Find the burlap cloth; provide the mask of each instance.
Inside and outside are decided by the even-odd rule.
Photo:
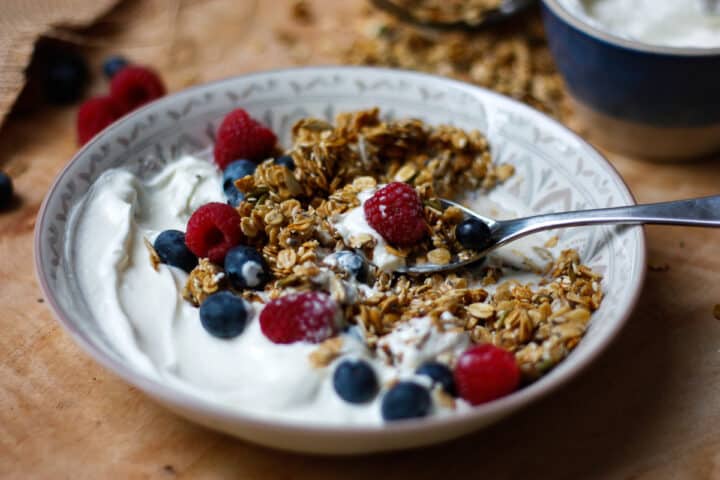
[[[36,41],[42,36],[58,29],[69,29],[86,27],[111,9],[120,0],[0,0],[0,125],[17,98],[25,83],[25,70],[30,61]]]

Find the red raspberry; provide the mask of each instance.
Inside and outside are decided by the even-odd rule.
[[[165,94],[166,90],[162,81],[158,75],[152,70],[148,68],[140,66],[127,66],[121,70],[112,78],[110,86],[110,94],[114,101],[117,103],[123,114],[131,111],[151,101],[161,97]]]
[[[95,97],[84,102],[80,107],[77,114],[77,132],[79,145],[83,145],[101,131],[120,117],[121,113],[114,102],[110,97]]]
[[[226,203],[213,202],[202,206],[194,212],[188,222],[185,240],[187,246],[197,257],[207,257],[212,263],[222,264],[228,250],[241,243],[243,237],[240,227],[241,218],[235,209]]]
[[[337,308],[335,303],[327,294],[320,292],[306,292],[302,293],[292,293],[271,301],[266,304],[259,317],[260,327],[265,336],[274,343],[288,344],[300,341],[307,341],[313,343],[319,343],[334,335],[337,329],[335,319]]]
[[[219,168],[223,169],[230,163],[239,159],[246,159],[254,161],[259,161],[271,156],[276,142],[276,136],[272,131],[248,115],[246,111],[240,108],[228,113],[219,127],[214,149],[214,159]]]
[[[386,241],[398,246],[413,246],[422,240],[427,235],[427,226],[424,216],[422,204],[419,197],[414,188],[407,184],[400,182],[392,182],[376,192],[373,196],[364,203],[364,212],[369,225],[375,229]]]
[[[454,377],[458,392],[461,397],[473,405],[484,403],[506,395],[517,389],[520,381],[520,371],[513,354],[503,349],[490,344],[483,344],[471,347],[460,356],[454,370]]]

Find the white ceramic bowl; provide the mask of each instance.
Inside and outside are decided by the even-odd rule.
[[[418,117],[433,124],[450,123],[487,132],[495,160],[514,164],[518,173],[492,194],[499,197],[511,195],[529,212],[544,212],[635,203],[625,184],[606,160],[579,137],[539,112],[503,96],[459,82],[423,74],[384,69],[348,67],[319,67],[256,73],[196,87],[163,98],[119,120],[83,147],[58,176],[41,209],[35,232],[35,256],[38,279],[52,311],[77,343],[101,364],[170,409],[191,420],[253,442],[289,450],[330,454],[367,452],[415,447],[447,440],[491,424],[551,392],[587,367],[610,343],[630,315],[641,288],[645,266],[645,243],[641,227],[599,227],[564,231],[560,241],[579,250],[584,261],[603,274],[606,299],[594,315],[587,334],[570,356],[542,379],[506,397],[451,417],[414,420],[381,426],[340,428],[253,417],[210,403],[149,378],[124,361],[88,310],[65,260],[72,245],[67,245],[66,224],[70,210],[104,170],[120,166],[142,176],[150,176],[184,151],[198,151],[213,143],[213,133],[226,112],[240,105],[272,128],[286,145],[294,120],[310,115],[331,119],[339,112],[379,105],[387,115]]]

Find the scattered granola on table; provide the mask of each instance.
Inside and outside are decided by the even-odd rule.
[[[570,108],[562,80],[551,57],[539,15],[534,13],[523,15],[513,21],[487,29],[472,32],[448,31],[420,27],[403,22],[385,13],[371,10],[358,25],[358,39],[340,55],[343,62],[354,64],[395,67],[422,71],[447,76],[479,85],[515,98],[563,120],[569,120]]]

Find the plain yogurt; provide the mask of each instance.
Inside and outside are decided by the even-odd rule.
[[[560,0],[561,4],[570,12],[596,27],[613,34],[645,43],[664,46],[708,48],[720,47],[720,14],[704,6],[703,0]]]

